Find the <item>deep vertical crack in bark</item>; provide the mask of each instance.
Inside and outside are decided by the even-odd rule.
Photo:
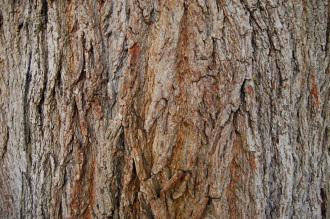
[[[32,154],[31,149],[31,137],[30,132],[31,132],[30,128],[29,113],[29,96],[30,86],[32,78],[31,72],[32,52],[32,51],[29,52],[27,68],[25,76],[25,81],[23,93],[23,110],[24,138],[23,136],[24,142],[25,152],[27,156],[27,160],[30,165],[32,163],[31,158]]]

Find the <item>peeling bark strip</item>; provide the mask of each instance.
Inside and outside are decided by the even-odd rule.
[[[268,1],[244,0],[155,0],[97,1],[87,0],[53,1],[40,0],[22,1],[0,0],[0,218],[330,218],[330,157],[330,57],[329,48],[330,6],[328,0]]]

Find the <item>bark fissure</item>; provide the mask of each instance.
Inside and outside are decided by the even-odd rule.
[[[29,163],[31,162],[31,157],[30,159],[31,153],[31,144],[30,146],[31,140],[29,114],[29,96],[30,86],[32,78],[31,72],[32,52],[33,51],[29,52],[27,64],[27,68],[23,93],[23,114],[24,134],[24,145],[27,156]]]
[[[4,161],[3,160],[7,152],[8,146],[9,136],[9,132],[8,127],[5,127],[5,133],[1,136],[3,136],[3,140],[1,141],[3,141],[0,148],[1,148],[1,157],[0,161]]]

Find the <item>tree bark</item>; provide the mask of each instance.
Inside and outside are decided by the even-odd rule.
[[[325,0],[90,0],[0,0],[0,218],[330,218],[330,179],[329,175],[330,135],[330,3]]]

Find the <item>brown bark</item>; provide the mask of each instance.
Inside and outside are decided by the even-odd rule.
[[[266,0],[153,0],[98,1],[58,0],[0,0],[0,218],[327,218],[330,214],[329,152],[330,51],[330,6],[328,0]]]

